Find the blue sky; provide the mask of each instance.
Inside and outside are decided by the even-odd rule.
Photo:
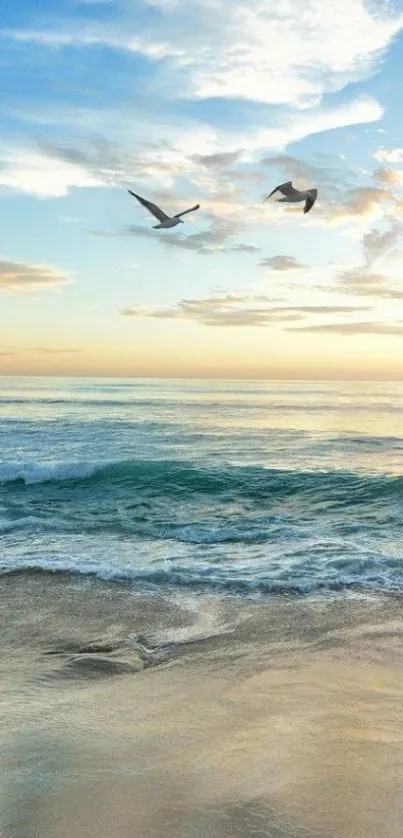
[[[403,146],[399,83],[403,67],[403,3],[342,0],[332,8],[319,0],[282,0],[130,0],[41,2],[19,2],[2,10],[1,41],[0,136],[0,372],[22,374],[85,374],[271,377],[401,377],[403,373],[403,298],[401,241],[403,198]],[[126,193],[127,186],[175,213],[198,201],[202,208],[173,230],[153,231],[153,218]],[[291,179],[299,186],[317,186],[318,202],[306,217],[298,207],[261,202],[277,183]]]

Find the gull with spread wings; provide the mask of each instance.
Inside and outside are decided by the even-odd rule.
[[[289,181],[276,187],[264,200],[266,201],[277,192],[280,192],[284,197],[275,199],[278,201],[283,202],[296,203],[305,201],[304,214],[309,212],[313,206],[318,196],[318,190],[315,188],[301,191],[294,188],[291,181]]]
[[[129,189],[128,190],[129,194],[138,200],[160,223],[154,226],[154,229],[164,229],[171,228],[183,222],[181,216],[199,209],[200,205],[198,204],[186,210],[176,214],[173,216],[169,216],[155,204],[148,200],[140,196]]]

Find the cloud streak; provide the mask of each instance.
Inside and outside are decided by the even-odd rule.
[[[258,262],[259,266],[275,271],[282,272],[293,270],[299,270],[307,267],[305,264],[290,256],[278,254],[270,257],[267,257]]]
[[[0,345],[0,357],[4,357],[15,356],[19,354],[20,353],[14,350],[10,349],[6,347],[1,347]]]
[[[135,304],[122,309],[121,314],[128,317],[147,318],[171,320],[192,320],[206,326],[266,326],[272,324],[279,324],[302,319],[308,315],[339,314],[349,314],[358,311],[366,311],[369,307],[312,305],[290,306],[274,306],[267,295],[251,294],[245,295],[228,294],[220,296],[213,296],[202,299],[182,299],[173,307],[148,307]]]
[[[287,331],[333,333],[341,335],[382,335],[399,336],[403,337],[403,324],[397,323],[369,322],[339,323],[333,323],[312,325],[296,327],[288,327]]]
[[[232,245],[226,245],[227,240],[238,233],[239,225],[227,221],[218,221],[212,225],[209,230],[187,235],[180,234],[175,236],[158,234],[153,229],[136,225],[131,225],[121,230],[111,232],[99,230],[90,230],[90,234],[109,237],[122,236],[137,236],[154,240],[157,244],[170,249],[187,251],[203,255],[209,255],[232,252],[249,254],[257,252],[261,249],[257,245],[246,243],[239,243]]]
[[[394,286],[389,277],[380,273],[373,273],[364,266],[345,271],[337,276],[337,291],[341,293],[357,297],[371,298],[379,300],[403,301],[403,288]],[[325,289],[333,291],[334,289]]]
[[[59,270],[53,267],[44,265],[39,265],[0,259],[0,292],[16,294],[25,294],[40,291],[47,291],[61,286],[69,282],[69,278]]]
[[[57,347],[59,348],[51,347],[34,347],[29,350],[32,352],[45,355],[54,355],[75,354],[79,354],[83,352],[83,350],[79,348],[65,348]]]

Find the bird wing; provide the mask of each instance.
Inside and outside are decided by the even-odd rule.
[[[180,218],[181,216],[194,211],[198,210],[200,207],[200,205],[198,204],[186,210],[181,212],[174,215],[173,218]]]
[[[305,203],[303,213],[304,211],[304,214],[308,213],[312,208],[317,198],[317,189],[312,189],[307,196]]]
[[[136,198],[149,212],[161,222],[168,219],[169,217],[166,213],[161,210],[157,205],[148,200],[143,198],[132,191],[128,189],[129,194]]]
[[[286,197],[293,197],[297,196],[301,193],[292,186],[292,181],[288,181],[278,186],[274,189],[272,191],[264,200],[268,200],[272,195],[279,191]]]

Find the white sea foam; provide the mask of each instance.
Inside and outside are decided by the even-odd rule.
[[[37,464],[32,462],[20,463],[13,462],[0,464],[0,483],[4,484],[20,480],[29,485],[51,481],[58,481],[87,478],[92,476],[103,468],[109,463],[69,462],[50,462],[41,464]]]

